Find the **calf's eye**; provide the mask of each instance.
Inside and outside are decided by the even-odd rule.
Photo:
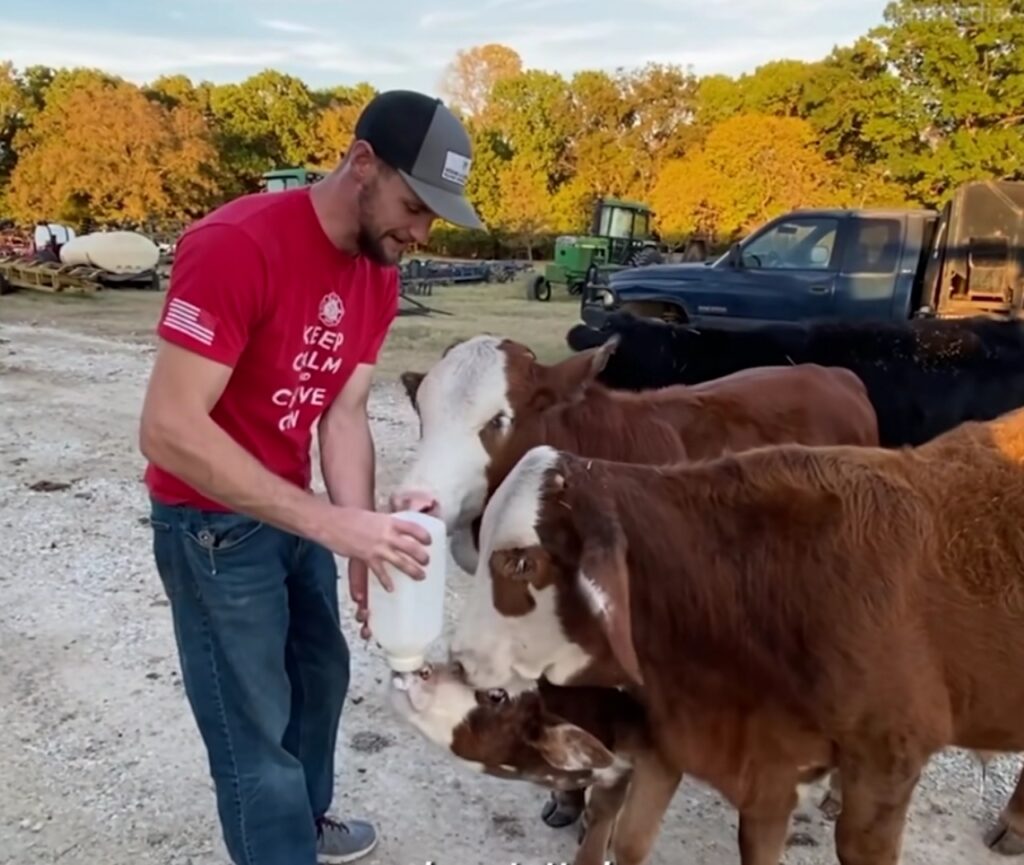
[[[487,693],[487,697],[490,702],[494,704],[500,704],[506,702],[508,698],[507,692],[503,689],[490,689]]]

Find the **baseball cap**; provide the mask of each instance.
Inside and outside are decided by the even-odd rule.
[[[367,141],[381,160],[396,170],[428,208],[450,223],[468,228],[483,228],[483,223],[464,194],[472,159],[472,150],[468,132],[442,100],[409,90],[392,90],[380,93],[367,104],[356,123],[355,138]]]

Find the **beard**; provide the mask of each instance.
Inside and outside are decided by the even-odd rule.
[[[358,197],[360,214],[359,228],[356,239],[357,246],[360,254],[382,266],[396,266],[401,258],[401,252],[394,254],[388,252],[384,245],[384,239],[390,236],[397,242],[401,242],[392,233],[380,230],[375,218],[377,194],[377,182],[362,189]]]

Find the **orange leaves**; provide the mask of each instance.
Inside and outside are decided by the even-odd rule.
[[[185,219],[202,211],[216,194],[217,154],[204,118],[193,108],[184,104],[170,110],[149,99],[136,87],[128,83],[87,77],[47,95],[45,106],[14,142],[20,157],[11,177],[7,204],[15,217],[27,222],[39,219],[63,220],[78,223],[88,218],[100,223],[127,224],[159,223]]]
[[[744,233],[779,213],[798,207],[839,205],[844,193],[841,175],[818,151],[814,131],[807,121],[792,117],[775,117],[762,114],[742,114],[718,123],[712,128],[703,144],[683,157],[665,163],[652,191],[651,204],[657,214],[660,230],[668,235],[715,231],[725,235]]]

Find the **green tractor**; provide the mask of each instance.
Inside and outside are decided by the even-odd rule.
[[[581,294],[586,285],[596,283],[601,274],[620,269],[658,263],[663,260],[661,249],[651,227],[652,210],[643,203],[611,198],[601,198],[595,203],[590,234],[583,236],[562,236],[556,239],[553,262],[547,265],[543,274],[536,277],[530,286],[533,298],[542,301],[550,300],[553,285],[564,285],[571,295]]]
[[[262,191],[267,192],[281,191],[287,189],[310,185],[326,176],[326,172],[318,170],[294,167],[276,169],[265,172],[262,176]]]

